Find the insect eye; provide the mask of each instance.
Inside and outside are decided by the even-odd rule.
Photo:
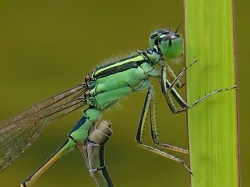
[[[150,35],[149,39],[149,43],[150,47],[154,47],[156,44],[156,46],[160,44],[161,41],[164,36],[169,34],[170,32],[170,31],[163,29],[159,29],[155,31]]]
[[[172,45],[172,41],[180,37],[180,35],[178,34],[173,33],[169,34],[165,36],[164,37],[161,41],[161,42],[165,42],[168,41],[170,46]]]
[[[172,33],[165,35],[162,39],[159,46],[164,57],[166,57],[172,59],[176,58],[182,55],[184,50],[184,42],[182,38],[179,34],[175,33]]]

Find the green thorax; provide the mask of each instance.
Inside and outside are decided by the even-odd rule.
[[[153,50],[155,49],[150,49],[141,52],[121,60],[111,63],[100,66],[90,73],[91,78],[90,91],[90,96],[87,100],[88,104],[93,105],[102,110],[112,105],[119,99],[127,96],[133,92],[148,89],[150,84],[149,79],[150,76],[159,76],[159,71],[154,68],[155,60],[160,60],[160,55]],[[158,56],[158,59],[155,57]]]

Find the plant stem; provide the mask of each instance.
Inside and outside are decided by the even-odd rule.
[[[187,92],[187,99],[189,103],[193,102],[218,88],[228,88],[237,84],[234,30],[234,20],[233,1],[224,0],[214,1],[184,0],[185,16],[186,62],[187,65],[193,62],[195,56],[199,61],[186,72]],[[240,186],[239,167],[239,143],[237,103],[237,89],[233,89],[215,95],[188,111],[188,127],[189,139],[190,161],[191,169],[194,173],[194,177],[191,177],[191,187],[233,187]]]

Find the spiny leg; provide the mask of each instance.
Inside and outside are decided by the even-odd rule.
[[[183,68],[182,70],[176,77],[174,73],[173,72],[172,79],[170,74],[170,76],[170,78],[173,80],[172,84],[167,78],[167,72],[169,76],[169,74],[168,65],[167,64],[162,67],[162,70],[159,78],[159,82],[161,87],[161,90],[164,95],[168,105],[172,113],[177,114],[180,112],[174,102],[174,99],[182,108],[186,108],[188,104],[185,101],[175,89],[174,86],[176,86],[179,84],[179,80],[185,71],[195,63],[196,63],[197,60],[195,60],[192,64],[187,67]],[[174,81],[173,79],[173,77],[175,77]]]
[[[101,113],[100,111],[94,108],[89,107],[89,108],[84,111],[83,113],[83,117],[79,120],[75,126],[71,131],[69,134],[67,139],[59,149],[48,159],[44,162],[44,164],[39,167],[36,171],[23,181],[20,185],[20,187],[31,187],[48,169],[63,156],[67,153],[75,148],[79,143],[84,142],[88,135],[87,133],[95,121],[97,121]]]
[[[188,66],[183,68],[180,73],[176,76],[175,81],[174,79],[172,83],[167,79],[166,74],[166,68],[165,66],[163,67],[160,79],[161,89],[162,87],[162,92],[164,95],[170,109],[171,109],[172,113],[176,114],[180,113],[175,104],[173,98],[182,108],[186,108],[188,105],[188,104],[182,97],[174,88],[174,87],[178,82],[178,81],[187,69],[197,62],[197,60],[196,60]]]
[[[183,164],[186,169],[192,174],[191,170],[190,169],[185,162],[185,161],[170,154],[151,146],[142,143],[143,133],[143,129],[146,123],[146,117],[149,111],[150,113],[150,119],[151,133],[154,144],[155,143],[161,147],[178,152],[184,153],[188,153],[188,151],[182,148],[177,147],[172,145],[159,143],[158,139],[157,126],[155,115],[155,106],[154,91],[152,85],[150,85],[150,86],[145,99],[141,115],[139,122],[137,131],[136,136],[136,141],[140,147],[170,159]]]
[[[166,68],[164,65],[160,78],[159,77],[160,81],[161,88],[169,107],[171,109],[172,113],[177,114],[191,108],[195,106],[199,103],[216,94],[223,91],[227,91],[231,89],[235,89],[237,87],[235,86],[228,88],[217,89],[212,92],[211,93],[204,96],[193,103],[192,104],[188,104],[180,95],[174,88],[174,87],[178,82],[181,77],[187,69],[197,62],[197,60],[196,60],[188,66],[182,69],[182,71],[177,75],[175,80],[171,83],[170,82],[167,78],[166,75]],[[182,108],[181,110],[178,110],[175,104],[174,105],[173,97]]]
[[[187,69],[189,68],[197,62],[197,58],[195,61],[194,59],[194,62],[189,65],[188,66],[183,68],[180,73],[176,76],[175,80],[173,80],[173,81],[169,87],[168,88],[169,90],[173,90],[171,89],[177,84],[179,80]]]
[[[210,93],[197,100],[191,104],[179,111],[180,112],[186,111],[186,110],[190,109],[195,106],[201,102],[214,95],[220,92],[227,91],[232,89],[236,89],[236,85],[234,86],[233,86],[229,88],[223,88],[217,89]]]
[[[113,133],[111,129],[110,130],[111,125],[110,123],[106,121],[101,121],[103,122],[100,122],[97,128],[92,132],[89,135],[86,142],[79,144],[79,149],[80,149],[82,153],[91,176],[97,186],[102,187],[113,187],[113,184],[106,168],[104,160],[104,146],[105,144],[109,139],[112,134]]]
[[[176,76],[175,73],[170,66],[166,63],[165,67],[166,65],[166,71],[171,80],[172,81],[176,80]],[[182,87],[186,84],[184,83],[180,83],[182,82],[178,79],[176,83],[176,87],[180,88],[184,88]]]
[[[177,100],[172,96],[177,96],[178,94],[180,98],[181,96],[174,90],[177,94],[173,94],[169,92],[168,93],[164,84],[164,82],[168,82],[166,84],[170,85],[172,84],[176,86],[178,88],[184,88],[182,87],[186,84],[183,83],[183,85],[179,79],[178,80],[174,72],[170,66],[166,63],[164,67],[162,69],[161,77],[159,79],[161,84],[161,81],[163,84],[161,85],[162,91],[162,93],[167,93],[165,94],[164,95],[166,100],[169,107],[173,113],[178,113],[178,110],[175,104],[174,99]],[[172,83],[171,84],[167,78],[167,73],[169,78],[170,76],[171,81],[175,81]],[[167,89],[169,89],[168,86]],[[174,87],[173,85],[172,87]]]
[[[149,115],[151,131],[151,136],[154,143],[159,146],[170,150],[186,154],[188,154],[188,150],[174,146],[168,144],[160,143],[158,137],[159,137],[158,132],[157,122],[156,117],[155,97],[152,87],[151,86],[149,90],[151,97],[148,98],[148,102],[150,103],[149,108]]]

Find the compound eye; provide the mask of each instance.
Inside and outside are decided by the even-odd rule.
[[[164,36],[170,33],[168,30],[163,29],[159,29],[155,31],[150,35],[149,39],[149,43],[150,47],[151,47],[153,48],[156,44],[156,46],[159,45],[159,44]]]
[[[161,41],[162,42],[168,42],[170,47],[172,45],[172,41],[180,37],[178,34],[169,34],[165,36]]]
[[[164,57],[166,57],[172,59],[176,58],[182,55],[184,50],[184,42],[182,38],[179,34],[175,33],[170,33],[165,36],[162,39],[159,46]]]

